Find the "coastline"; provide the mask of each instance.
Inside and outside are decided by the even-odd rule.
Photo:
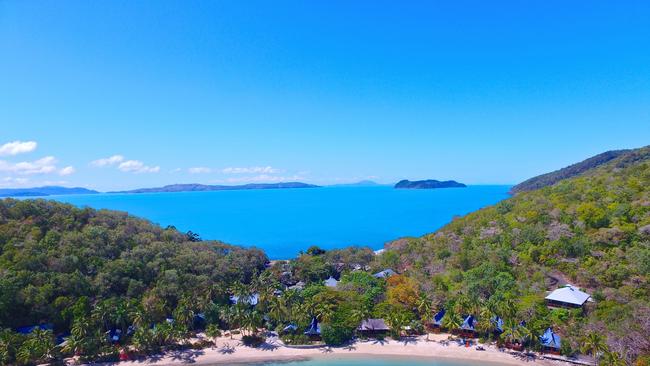
[[[138,365],[175,366],[190,364],[197,365],[255,364],[270,362],[285,362],[306,361],[311,359],[374,358],[410,359],[415,358],[423,360],[439,360],[457,362],[461,365],[486,365],[499,366],[528,364],[545,366],[561,364],[560,363],[537,358],[525,360],[514,356],[508,352],[501,351],[491,345],[483,345],[485,351],[479,351],[472,347],[459,346],[455,342],[444,346],[440,341],[447,340],[448,334],[431,334],[428,341],[422,336],[399,341],[392,340],[376,340],[358,341],[350,345],[341,347],[295,348],[287,347],[276,338],[272,338],[259,348],[244,347],[238,338],[221,337],[217,338],[214,346],[198,350],[171,351],[166,353],[128,361],[104,363],[98,365],[134,366]]]

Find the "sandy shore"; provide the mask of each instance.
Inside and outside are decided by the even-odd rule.
[[[428,342],[425,336],[398,342],[394,340],[378,341],[374,340],[357,342],[350,346],[329,348],[325,347],[317,348],[293,348],[285,346],[278,339],[269,339],[266,344],[257,349],[242,346],[239,340],[225,337],[217,339],[214,347],[201,350],[192,350],[172,352],[142,360],[120,362],[118,366],[140,366],[145,365],[168,366],[175,366],[187,364],[202,365],[220,365],[274,361],[305,360],[315,358],[332,358],[373,356],[378,357],[397,357],[401,356],[446,359],[452,359],[480,365],[520,365],[524,364],[533,365],[557,365],[555,362],[540,360],[523,360],[508,353],[499,351],[495,346],[484,346],[486,351],[478,351],[473,346],[469,348],[452,343],[443,346],[439,341],[448,339],[446,334],[431,334]]]

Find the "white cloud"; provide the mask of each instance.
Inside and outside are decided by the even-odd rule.
[[[158,166],[153,167],[147,166],[141,161],[137,160],[128,160],[122,162],[118,165],[118,169],[124,172],[143,173],[156,173],[160,171],[160,167]]]
[[[0,187],[22,187],[26,186],[29,182],[29,178],[15,177],[5,177],[1,179],[0,180]]]
[[[21,175],[44,174],[55,172],[57,170],[56,165],[57,160],[52,156],[48,156],[31,162],[23,162],[13,163],[1,160],[0,161],[0,171],[5,172],[15,173]]]
[[[12,156],[20,154],[34,151],[37,147],[37,143],[34,141],[14,141],[6,143],[0,147],[0,156]]]
[[[273,174],[281,171],[270,166],[261,167],[257,166],[255,167],[230,167],[222,169],[222,173],[227,174]]]
[[[200,174],[211,173],[212,171],[212,169],[207,167],[191,167],[193,168],[189,168],[188,171],[191,174]]]
[[[67,176],[75,173],[76,171],[76,169],[72,166],[66,166],[59,171],[59,175],[63,176]]]
[[[233,183],[269,183],[288,182],[301,181],[305,179],[305,177],[300,175],[284,176],[276,176],[265,174],[261,174],[256,176],[239,177],[233,178],[228,178],[218,182]]]
[[[114,165],[120,163],[124,161],[124,156],[120,155],[114,155],[109,157],[95,160],[91,162],[91,165],[99,167]]]

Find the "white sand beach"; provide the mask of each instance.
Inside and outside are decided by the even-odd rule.
[[[448,334],[430,334],[429,341],[423,336],[402,341],[388,340],[380,341],[376,340],[360,341],[348,346],[340,347],[294,348],[284,345],[278,339],[271,339],[260,348],[252,348],[243,346],[237,338],[222,337],[217,339],[214,347],[198,350],[191,350],[171,352],[161,355],[137,360],[120,362],[119,366],[153,365],[160,366],[174,366],[186,364],[203,365],[250,363],[272,361],[280,361],[303,360],[314,358],[331,358],[372,356],[401,357],[418,357],[445,359],[451,359],[484,365],[488,364],[501,365],[549,365],[558,364],[557,362],[537,359],[533,360],[526,360],[492,346],[483,345],[484,351],[477,350],[473,347],[460,346],[453,342],[445,345],[439,341],[447,340]]]

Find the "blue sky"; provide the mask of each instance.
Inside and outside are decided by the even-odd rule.
[[[369,179],[389,183],[404,178],[454,179],[468,183],[514,183],[610,149],[636,147],[650,144],[650,6],[648,2],[486,1],[271,1],[78,1],[0,1],[0,186],[29,186],[52,183],[105,190],[190,182],[231,184],[258,181],[297,180],[324,184]]]

